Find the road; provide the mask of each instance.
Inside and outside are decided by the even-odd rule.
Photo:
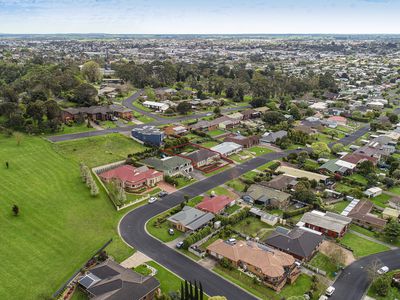
[[[163,117],[155,113],[149,112],[141,109],[133,105],[133,104],[142,93],[142,90],[140,90],[121,102],[122,104],[128,108],[133,110],[141,114],[145,115],[154,119],[155,121],[145,124],[146,125],[152,125],[156,126],[168,124],[173,123],[180,123],[189,120],[202,118],[210,114],[210,111],[201,113],[182,116],[174,117]],[[59,142],[73,140],[90,137],[106,135],[112,133],[130,132],[134,128],[143,126],[145,125],[133,125],[131,126],[127,126],[101,130],[91,131],[79,133],[68,134],[53,136],[48,137],[47,139],[52,142]],[[234,107],[222,109],[221,112],[224,113],[236,111],[248,108],[251,106],[241,106],[239,107]]]
[[[344,269],[336,281],[333,285],[336,289],[334,293],[330,298],[330,300],[358,300],[362,298],[370,283],[366,269],[374,260],[379,260],[384,265],[388,266],[390,270],[400,269],[400,249],[397,249],[372,255],[359,259]]]
[[[192,198],[224,183],[258,167],[272,160],[281,158],[296,150],[277,153],[269,153],[251,160],[186,187],[163,198],[159,201],[152,204],[148,204],[131,211],[124,216],[119,225],[119,232],[124,241],[137,250],[142,252],[158,263],[169,269],[183,278],[190,280],[201,281],[205,292],[210,295],[223,295],[230,299],[257,299],[246,292],[201,266],[185,256],[175,251],[152,237],[144,230],[146,222],[153,217],[179,204],[184,201],[184,195],[188,195]]]

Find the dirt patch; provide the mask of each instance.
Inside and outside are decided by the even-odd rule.
[[[352,252],[348,250],[333,242],[324,240],[320,246],[319,251],[325,255],[329,257],[330,257],[333,252],[337,249],[339,248],[343,251],[344,255],[344,262],[345,266],[349,265],[350,264],[355,261],[355,260],[354,256]]]

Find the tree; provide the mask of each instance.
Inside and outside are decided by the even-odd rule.
[[[391,280],[391,278],[385,274],[381,276],[380,276],[373,281],[372,286],[374,290],[375,290],[377,294],[383,297],[387,296],[389,291]]]
[[[18,206],[14,204],[12,207],[12,211],[14,215],[14,216],[18,216],[19,215],[19,211],[20,211]]]
[[[333,145],[331,149],[332,153],[336,154],[342,151],[343,151],[344,147],[344,145],[340,143],[337,143]]]
[[[181,114],[186,114],[190,111],[191,107],[191,104],[189,102],[183,101],[184,102],[180,102],[177,106],[177,111]]]
[[[217,106],[213,109],[215,110],[213,111],[216,116],[221,116],[221,110],[219,106]]]
[[[296,105],[292,105],[291,109],[289,110],[289,114],[292,115],[295,120],[300,120],[302,116],[299,109]]]
[[[319,157],[325,157],[329,155],[330,151],[330,150],[326,143],[322,142],[315,142],[311,144],[311,146],[313,153]]]
[[[46,108],[43,101],[37,100],[37,101],[29,103],[27,107],[26,112],[28,116],[32,117],[32,119],[38,122],[41,122],[46,111]]]
[[[365,160],[359,164],[357,168],[359,173],[364,175],[373,174],[375,173],[375,168],[372,162],[368,160]]]
[[[398,241],[400,236],[400,223],[399,223],[395,220],[391,219],[386,225],[384,229],[384,236],[386,240],[392,243],[394,243]]]
[[[267,101],[265,98],[262,98],[258,97],[253,99],[248,103],[254,108],[261,107],[262,107],[266,105]]]
[[[82,73],[85,78],[90,82],[92,83],[100,81],[101,77],[100,67],[98,63],[94,61],[87,61],[82,67]]]
[[[338,247],[337,247],[330,253],[330,257],[332,261],[336,266],[337,267],[345,263],[346,256],[342,248]]]
[[[98,99],[97,97],[98,93],[96,87],[95,89],[92,85],[85,83],[84,83],[80,85],[74,90],[74,98],[70,100],[80,105],[85,106],[89,106],[94,105],[96,104]]]
[[[90,190],[91,196],[95,197],[96,196],[99,194],[99,189],[96,182],[93,180],[92,179],[90,186]]]
[[[389,120],[392,124],[396,124],[397,123],[399,119],[398,115],[394,113],[391,113],[387,115],[389,119]]]
[[[286,120],[283,114],[279,112],[275,111],[269,111],[265,113],[263,117],[264,122],[265,122],[269,125],[273,126],[278,124]]]
[[[49,100],[44,103],[46,109],[46,113],[47,119],[51,120],[53,119],[57,119],[59,118],[61,114],[61,110],[56,101],[52,100]]]

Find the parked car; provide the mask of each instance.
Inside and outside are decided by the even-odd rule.
[[[319,299],[320,300],[328,300],[328,297],[325,295],[321,295]]]
[[[164,191],[162,191],[159,193],[159,197],[163,197],[168,195],[168,193]]]
[[[174,229],[173,228],[169,228],[168,231],[169,235],[172,235],[170,236],[174,235]]]
[[[150,204],[156,202],[157,200],[157,198],[156,197],[152,197],[148,200],[148,204],[149,202]]]
[[[380,268],[377,272],[380,276],[381,275],[387,273],[389,270],[390,269],[386,266],[384,266]]]
[[[176,248],[180,249],[181,247],[182,249],[183,243],[184,245],[183,241],[181,241],[176,244]]]
[[[253,203],[254,201],[250,196],[246,195],[245,195],[242,197],[243,201],[244,201],[248,203]]]
[[[335,289],[333,286],[329,286],[326,290],[325,294],[326,296],[330,296],[334,293]]]

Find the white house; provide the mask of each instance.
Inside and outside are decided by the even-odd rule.
[[[159,111],[164,112],[169,108],[169,105],[165,103],[158,102],[152,101],[145,101],[141,104],[143,104],[143,106]]]

